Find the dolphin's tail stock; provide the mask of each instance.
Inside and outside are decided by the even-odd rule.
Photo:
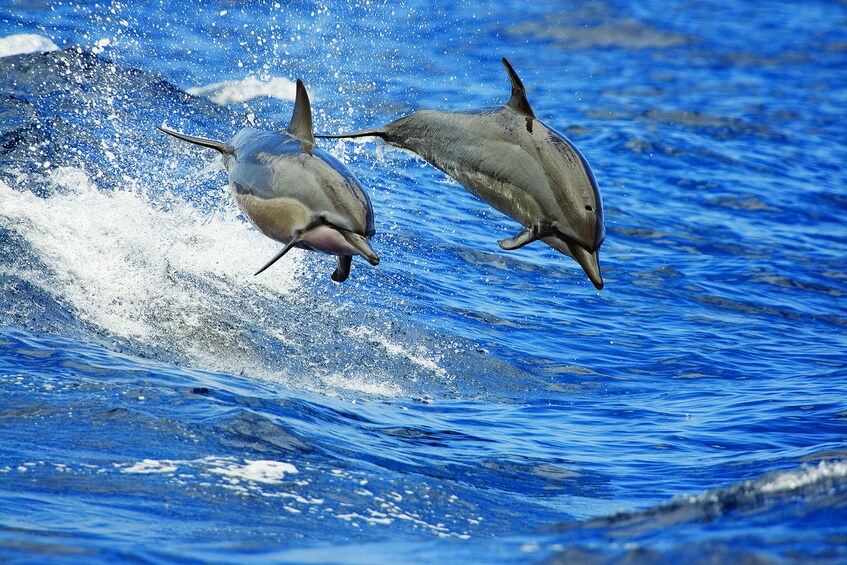
[[[344,134],[337,134],[315,135],[316,138],[333,139],[368,137],[379,137],[385,139],[387,134],[384,128],[375,128],[373,129],[365,130]]]
[[[235,152],[234,148],[222,142],[188,135],[181,133],[169,128],[164,123],[160,126],[157,126],[159,130],[167,134],[184,141],[216,150],[225,155],[231,155]]]

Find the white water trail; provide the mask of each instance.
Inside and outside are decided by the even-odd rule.
[[[407,386],[423,374],[447,384],[452,379],[440,365],[441,355],[430,347],[393,338],[374,316],[366,327],[340,309],[325,293],[347,289],[315,284],[317,276],[329,279],[335,258],[314,254],[314,272],[307,272],[306,251],[293,250],[266,272],[254,277],[255,270],[278,251],[280,244],[267,238],[242,219],[229,196],[212,198],[218,201],[211,215],[173,193],[149,195],[157,188],[127,182],[128,190],[102,190],[82,167],[48,167],[45,174],[52,191],[46,198],[25,189],[33,180],[24,174],[10,184],[0,180],[0,222],[26,241],[37,261],[0,266],[1,270],[30,282],[70,309],[75,317],[99,329],[103,335],[127,341],[137,350],[165,351],[169,361],[204,370],[245,375],[334,396],[348,393],[387,397],[408,396]]]
[[[35,264],[31,273],[18,273],[76,311],[79,318],[110,334],[151,346],[165,345],[184,354],[201,368],[216,370],[233,370],[219,350],[243,350],[238,342],[239,324],[227,306],[227,298],[243,292],[257,299],[273,300],[287,296],[299,286],[298,277],[302,270],[302,252],[292,252],[266,276],[253,277],[254,271],[280,247],[238,218],[235,207],[206,216],[190,203],[174,197],[164,206],[155,206],[136,190],[101,191],[82,168],[63,167],[52,170],[48,176],[58,189],[45,199],[26,190],[17,190],[0,180],[0,216],[3,222],[27,241],[47,272]],[[238,355],[242,362],[250,358]]]

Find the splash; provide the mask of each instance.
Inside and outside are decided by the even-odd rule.
[[[423,345],[419,344],[411,347],[407,344],[400,343],[383,334],[379,333],[372,328],[367,326],[348,327],[347,334],[351,337],[366,340],[382,349],[389,356],[406,360],[437,376],[441,379],[447,379],[449,376],[446,370],[439,366],[441,356],[430,351]]]
[[[403,318],[409,309],[384,299],[395,286],[389,267],[355,269],[353,279],[341,287],[328,280],[335,258],[297,249],[257,278],[252,275],[280,246],[250,226],[224,191],[219,161],[197,158],[196,148],[164,145],[156,128],[164,116],[180,116],[182,128],[214,137],[215,130],[230,130],[243,119],[225,107],[184,94],[151,74],[124,69],[86,50],[70,49],[32,57],[32,65],[7,67],[6,83],[28,102],[9,101],[14,118],[4,130],[11,142],[0,184],[0,225],[9,239],[1,248],[9,259],[0,269],[7,278],[10,323],[30,323],[47,332],[62,331],[73,322],[73,334],[122,352],[207,371],[241,375],[333,396],[413,397],[426,400],[445,394],[455,397],[459,383],[452,377],[468,365],[462,351],[440,337],[410,327]],[[255,87],[233,84],[236,99],[260,93],[284,95],[288,80],[267,80]],[[43,97],[29,87],[56,78],[56,68],[62,69],[55,91]],[[489,368],[479,368],[479,375],[501,374],[507,367],[493,359]],[[25,127],[32,121],[51,127]],[[315,272],[301,285],[307,269]],[[207,93],[225,88],[218,84]]]
[[[37,53],[43,53],[58,50],[58,46],[54,42],[47,38],[36,34],[17,34],[0,38],[0,57],[5,57],[22,54]]]
[[[194,362],[206,357],[208,349],[237,348],[238,321],[227,323],[228,310],[219,298],[245,292],[271,301],[294,291],[301,268],[301,252],[292,253],[269,277],[253,277],[256,267],[279,247],[239,219],[232,208],[205,216],[187,201],[171,197],[165,206],[152,206],[141,190],[102,191],[82,168],[61,167],[49,172],[50,180],[60,189],[45,199],[25,190],[17,190],[0,180],[0,214],[6,224],[28,241],[43,267],[16,266],[20,274],[78,312],[79,317],[110,334],[150,344],[178,342]]]
[[[189,94],[205,97],[218,104],[222,105],[246,102],[261,97],[269,97],[287,101],[294,101],[296,93],[296,84],[289,79],[280,77],[272,77],[267,80],[261,80],[255,77],[249,77],[242,80],[218,82],[204,86],[186,89]]]
[[[27,243],[36,261],[17,261],[6,267],[7,272],[36,286],[106,337],[128,343],[130,351],[205,370],[248,375],[258,379],[335,396],[352,394],[381,397],[428,396],[430,387],[449,386],[451,380],[436,343],[409,342],[393,334],[391,323],[382,328],[377,311],[368,314],[371,325],[364,326],[325,295],[326,286],[302,286],[307,252],[294,250],[265,274],[253,276],[257,267],[279,247],[241,219],[230,198],[223,198],[207,213],[176,194],[159,194],[140,183],[128,183],[126,190],[103,190],[83,167],[47,167],[46,182],[51,188],[46,198],[25,189],[34,181],[28,174],[18,178],[19,188],[0,180],[0,221]],[[316,262],[333,261],[332,257],[312,257]]]

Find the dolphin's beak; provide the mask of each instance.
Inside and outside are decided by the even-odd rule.
[[[589,253],[585,248],[577,244],[569,244],[568,246],[572,256],[580,265],[590,280],[597,290],[601,290],[604,284],[599,263],[599,249]]]
[[[367,238],[361,235],[351,232],[345,231],[341,231],[343,236],[351,246],[355,248],[360,255],[367,259],[370,264],[374,266],[378,265],[380,261],[379,258],[372,249]]]
[[[594,251],[590,252],[580,245],[571,241],[567,241],[555,236],[541,238],[543,242],[560,252],[572,258],[577,261],[597,290],[601,290],[604,285],[598,258],[599,248]]]
[[[364,256],[368,261],[371,265],[376,266],[379,264],[380,260],[378,256],[371,250],[368,244],[368,252]]]

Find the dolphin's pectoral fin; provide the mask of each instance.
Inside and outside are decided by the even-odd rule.
[[[352,263],[352,256],[349,255],[337,256],[337,267],[331,276],[332,280],[336,282],[344,282],[349,276]]]
[[[302,81],[298,79],[296,83],[296,95],[294,109],[290,123],[286,131],[292,136],[300,140],[303,151],[311,155],[314,144],[314,140],[312,122],[312,116],[309,98]]]
[[[522,247],[537,240],[541,237],[543,237],[541,225],[536,223],[529,227],[528,227],[514,236],[502,240],[498,242],[501,249],[506,250],[514,250]]]
[[[258,275],[271,266],[295,246],[303,241],[311,231],[319,227],[327,224],[326,220],[321,216],[317,216],[305,227],[299,230],[295,230],[292,234],[292,238],[279,253],[278,253],[268,262],[254,274],[254,276]]]
[[[278,253],[269,261],[254,274],[254,276],[258,275],[267,269],[286,254],[291,249],[299,243],[302,239],[299,234],[295,234],[291,241]]]
[[[511,83],[511,96],[507,105],[515,110],[531,117],[535,118],[534,113],[526,97],[525,89],[520,79],[509,62],[505,57],[501,59],[508,73]],[[530,125],[528,128],[531,132]]]

